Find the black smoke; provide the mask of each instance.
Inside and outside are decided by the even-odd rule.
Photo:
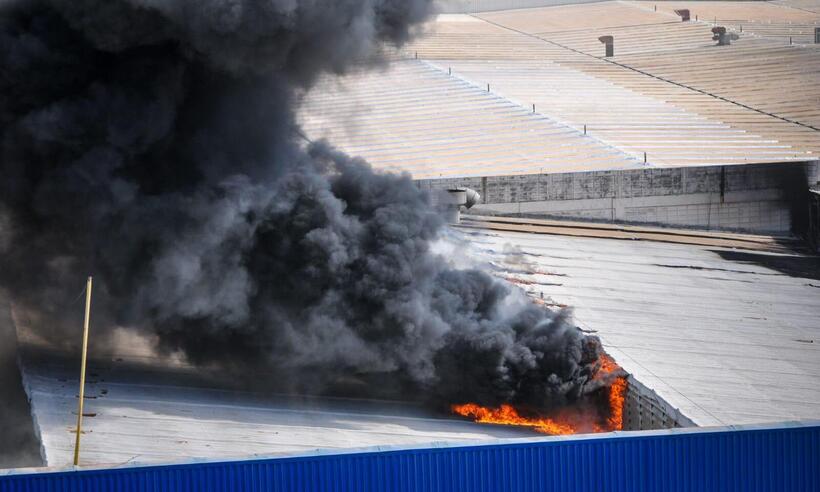
[[[15,306],[32,314],[35,330],[56,345],[66,344],[65,311],[89,272],[95,276],[94,327],[123,326],[156,334],[160,351],[181,352],[195,364],[220,364],[241,372],[263,367],[279,375],[277,383],[301,391],[325,391],[344,379],[381,380],[375,387],[403,386],[439,397],[444,401],[512,402],[551,407],[574,401],[590,390],[600,350],[599,340],[581,335],[562,313],[553,313],[530,303],[520,292],[477,270],[458,270],[430,247],[445,231],[440,218],[408,176],[381,173],[322,144],[304,144],[292,114],[303,92],[323,73],[340,73],[356,62],[373,63],[382,44],[402,44],[430,11],[429,0],[43,0],[5,2],[0,9],[0,158],[0,253],[4,260],[0,280],[13,296]]]

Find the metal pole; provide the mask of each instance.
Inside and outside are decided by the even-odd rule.
[[[533,113],[537,112],[536,111],[536,107],[535,104],[532,105]]]
[[[77,423],[76,436],[73,462],[75,466],[79,466],[80,441],[84,402],[84,391],[86,370],[88,338],[89,332],[90,312],[92,285],[92,277],[88,276],[86,291],[86,298],[83,337],[81,364],[81,371]]]

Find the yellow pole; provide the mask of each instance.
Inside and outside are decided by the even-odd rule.
[[[80,441],[84,402],[84,391],[86,371],[87,351],[89,330],[90,312],[92,284],[92,277],[89,276],[87,281],[84,325],[81,364],[80,384],[76,436],[73,464],[78,467],[79,463]]]

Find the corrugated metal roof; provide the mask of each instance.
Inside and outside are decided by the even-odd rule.
[[[768,162],[820,155],[820,134],[810,126],[820,126],[820,87],[814,79],[820,53],[815,45],[789,46],[787,42],[744,31],[731,46],[715,47],[709,22],[680,22],[667,5],[654,12],[651,2],[602,2],[593,4],[561,6],[466,15],[445,15],[430,23],[427,32],[406,50],[452,71],[479,85],[488,83],[503,95],[551,115],[579,129],[586,123],[590,134],[632,154],[646,146],[650,163],[662,165],[687,165],[721,163]],[[599,35],[615,35],[615,58],[605,58]],[[782,23],[793,17],[788,7],[769,5],[766,11],[783,10]],[[711,12],[713,2],[698,2],[692,13],[701,9]],[[766,23],[753,6],[747,16]],[[734,2],[733,12],[744,12],[745,2]],[[804,17],[816,15],[803,11]]]
[[[167,492],[198,490],[240,491],[443,491],[617,491],[772,490],[811,491],[820,488],[820,422],[803,424],[734,428],[683,430],[529,440],[513,443],[402,449],[374,449],[340,454],[317,453],[281,458],[226,462],[205,462],[165,466],[116,468],[27,474],[0,472],[0,492],[92,490],[146,491],[162,490]]]
[[[639,167],[642,163],[621,151],[541,113],[536,113],[496,94],[418,60],[398,60],[380,70],[357,71],[342,78],[327,77],[306,96],[299,115],[304,132],[311,139],[325,138],[348,153],[366,158],[371,165],[382,170],[410,172],[415,178],[462,176],[473,176]]]
[[[820,1],[810,0],[803,2],[774,2],[676,1],[653,2],[649,0],[628,2],[646,9],[654,9],[656,4],[659,11],[672,13],[677,9],[690,9],[693,19],[696,14],[700,19],[738,30],[742,27],[744,33],[775,39],[781,44],[788,41],[789,36],[795,44],[814,44],[814,27],[820,27]],[[815,11],[811,11],[812,6]]]
[[[490,264],[499,276],[521,283],[531,296],[553,306],[571,306],[579,326],[601,337],[605,347],[627,371],[699,425],[719,425],[820,418],[820,258],[771,253],[716,246],[539,234],[539,227],[509,222],[497,217],[498,223],[474,222],[467,236],[477,258]]]

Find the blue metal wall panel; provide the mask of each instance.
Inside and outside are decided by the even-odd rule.
[[[649,433],[629,433],[568,439],[529,440],[522,442],[333,454],[325,454],[231,462],[208,462],[161,466],[134,466],[121,468],[0,475],[0,492],[114,491],[135,492],[220,491],[333,492],[396,491],[405,492],[590,491],[820,491],[820,423],[778,427],[742,428],[719,430],[683,430]]]

